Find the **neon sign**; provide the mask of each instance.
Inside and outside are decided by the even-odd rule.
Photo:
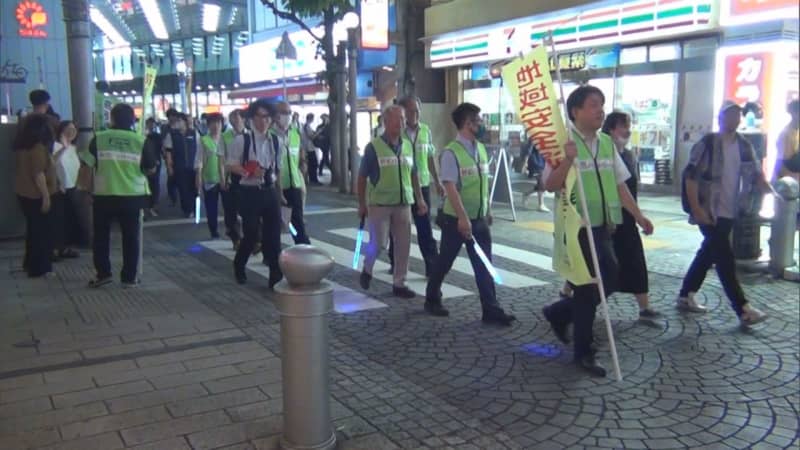
[[[48,16],[41,4],[33,0],[24,0],[18,3],[16,10],[16,19],[19,25],[19,35],[23,37],[38,38],[47,38],[47,32],[44,28],[48,23]]]

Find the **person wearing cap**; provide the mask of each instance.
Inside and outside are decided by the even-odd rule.
[[[171,128],[170,134],[165,137],[164,143],[168,174],[173,175],[178,192],[181,210],[185,218],[193,218],[195,213],[195,199],[198,194],[195,187],[195,173],[194,166],[198,145],[199,135],[191,125],[193,121],[186,114],[180,114],[176,128]]]
[[[776,159],[777,163],[774,171],[776,180],[788,176],[800,183],[800,100],[794,98],[787,106],[787,111],[791,117],[790,121],[787,125],[781,132],[777,140],[777,147],[778,151]]]
[[[272,289],[283,277],[278,261],[281,248],[281,216],[280,205],[282,197],[279,184],[280,170],[280,149],[277,138],[269,132],[271,121],[273,106],[265,100],[258,100],[249,105],[248,112],[254,129],[235,138],[226,162],[229,172],[241,177],[239,188],[239,211],[242,217],[243,237],[233,262],[234,274],[237,283],[242,284],[246,283],[246,264],[256,244],[260,226],[262,238],[261,249],[265,264],[269,266],[269,288]]]
[[[280,169],[280,185],[283,195],[282,204],[286,204],[291,210],[291,215],[289,223],[293,225],[296,233],[293,237],[295,244],[311,244],[304,223],[304,200],[306,164],[305,152],[301,148],[301,136],[299,128],[295,127],[291,121],[292,115],[290,105],[286,102],[278,102],[275,108],[271,133],[277,137],[281,156],[279,165]]]
[[[115,220],[119,222],[122,235],[123,266],[121,272],[121,281],[124,288],[136,287],[139,282],[137,275],[139,261],[140,229],[140,213],[148,204],[149,189],[146,175],[152,173],[157,165],[156,158],[151,149],[145,146],[145,137],[133,130],[135,119],[134,110],[128,105],[120,103],[112,107],[110,129],[98,132],[90,143],[89,150],[94,159],[93,219],[94,223],[93,258],[96,275],[89,283],[90,287],[96,288],[111,282],[110,243],[111,223]]]
[[[759,161],[750,142],[737,131],[742,118],[742,107],[729,99],[723,103],[718,116],[719,132],[707,134],[691,149],[689,162],[683,174],[685,185],[685,196],[690,208],[689,222],[697,225],[704,238],[702,243],[684,278],[676,304],[679,310],[700,313],[707,312],[707,307],[698,303],[695,296],[701,287],[709,269],[714,265],[723,288],[742,326],[748,326],[762,321],[767,317],[764,313],[749,304],[737,277],[734,255],[730,238],[734,222],[739,216],[757,214],[760,202],[751,200],[771,190],[762,172]]]
[[[555,168],[548,163],[542,173],[546,189],[551,192],[561,192],[565,185],[569,171],[574,165],[581,178],[588,210],[584,212],[578,199],[571,200],[583,217],[588,215],[590,228],[581,228],[577,237],[585,266],[592,277],[596,277],[589,244],[588,232],[592,232],[604,291],[606,298],[618,289],[619,269],[613,246],[612,234],[618,225],[623,223],[623,208],[629,212],[638,226],[647,234],[653,234],[653,224],[640,210],[626,183],[631,176],[611,137],[601,131],[605,117],[604,109],[605,97],[601,90],[594,86],[584,85],[574,90],[569,96],[566,103],[568,116],[573,125],[569,133],[569,138],[564,147],[564,158]],[[600,291],[597,284],[591,281],[581,285],[570,283],[573,293],[572,297],[565,297],[543,309],[543,315],[550,324],[557,338],[564,343],[570,342],[567,332],[568,324],[573,323],[574,361],[578,367],[594,376],[604,377],[607,371],[596,361],[593,346],[593,325],[597,307],[601,301]]]
[[[223,156],[224,150],[222,139],[222,124],[225,118],[219,113],[211,113],[206,115],[206,121],[208,129],[208,133],[200,138],[200,144],[195,158],[194,167],[196,174],[196,187],[199,192],[203,192],[208,227],[212,239],[219,239],[218,226],[218,206],[220,194],[220,186],[225,177]]]
[[[241,237],[241,228],[238,216],[238,196],[237,192],[240,179],[238,175],[231,173],[227,168],[226,162],[231,152],[235,138],[245,132],[245,112],[240,109],[235,109],[228,114],[229,126],[222,134],[223,157],[223,162],[222,166],[224,175],[220,181],[220,185],[224,214],[224,221],[226,229],[226,234],[231,240],[234,250],[239,248]]]
[[[395,269],[393,273],[393,295],[402,298],[414,298],[417,294],[406,285],[410,247],[411,204],[416,203],[416,211],[420,214],[427,214],[427,205],[423,197],[413,160],[413,153],[410,142],[402,138],[402,130],[405,121],[403,107],[392,105],[383,111],[386,126],[384,135],[375,138],[366,146],[358,174],[357,187],[359,206],[358,214],[362,221],[366,218],[370,236],[370,240],[366,248],[363,270],[360,276],[360,284],[363,289],[369,289],[375,262],[386,244],[390,232],[394,239],[395,251]]]
[[[440,198],[444,193],[436,171],[435,156],[436,150],[433,144],[432,133],[429,126],[419,121],[420,113],[420,100],[415,96],[404,96],[397,101],[398,105],[404,108],[406,121],[402,137],[411,143],[414,162],[422,193],[426,205],[430,205],[430,191],[432,181]],[[437,243],[433,235],[430,213],[421,214],[412,207],[412,214],[417,232],[417,240],[424,263],[426,278],[432,271],[432,267],[438,255]],[[390,263],[393,267],[393,242],[390,236],[390,241],[388,254]]]
[[[514,315],[506,313],[498,303],[493,278],[473,247],[479,245],[488,258],[492,259],[492,245],[490,228],[492,221],[489,203],[489,157],[486,148],[479,140],[485,133],[486,129],[478,106],[470,103],[462,103],[453,110],[451,117],[458,131],[456,139],[448,144],[439,154],[440,176],[446,195],[440,221],[442,232],[440,253],[434,264],[426,289],[425,311],[436,316],[450,315],[442,303],[441,287],[445,277],[450,270],[462,247],[466,244],[467,252],[472,266],[482,308],[482,323],[509,326],[516,319]]]

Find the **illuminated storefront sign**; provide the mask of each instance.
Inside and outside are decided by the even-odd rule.
[[[639,0],[610,7],[590,9],[577,14],[566,14],[561,17],[535,20],[514,26],[500,25],[478,31],[457,33],[433,39],[429,44],[428,57],[430,67],[436,68],[463,65],[478,62],[500,60],[516,56],[541,43],[543,38],[552,30],[559,51],[637,41],[654,38],[662,39],[671,36],[715,28],[711,0]]]
[[[361,24],[361,47],[365,49],[381,50],[385,50],[389,48],[389,9],[388,0],[361,0],[360,7],[361,15],[362,19]]]
[[[16,10],[16,19],[19,26],[19,35],[23,37],[38,38],[46,38],[48,35],[45,28],[48,23],[48,16],[41,4],[35,1],[25,0],[18,3]]]
[[[282,79],[284,75],[283,61],[274,57],[281,40],[281,35],[266,40],[239,48],[239,72],[240,82],[244,84],[272,80]],[[287,34],[297,53],[297,59],[293,60],[289,59],[285,60],[285,77],[290,78],[310,75],[325,71],[325,61],[321,56],[317,57],[317,43],[304,29]],[[313,30],[315,34],[320,35],[324,33],[323,27],[318,27]]]
[[[797,0],[722,0],[720,21],[723,26],[761,22],[769,20],[778,20],[795,18],[799,17],[798,11],[799,11]]]
[[[572,71],[594,69],[599,69],[615,67],[617,63],[620,49],[619,45],[586,49],[562,53],[559,53],[559,69],[566,71]],[[551,71],[555,71],[555,58],[552,54],[549,58],[549,63]]]

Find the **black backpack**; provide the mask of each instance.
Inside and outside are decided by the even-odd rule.
[[[702,183],[710,183],[712,179],[713,150],[713,144],[714,134],[708,134],[701,139],[704,146],[704,150],[707,155],[705,155],[708,161],[707,167],[701,176],[699,182]],[[681,198],[682,208],[684,212],[690,215],[692,214],[691,206],[688,200],[688,196],[686,190],[686,183],[688,167],[683,170],[681,177]]]

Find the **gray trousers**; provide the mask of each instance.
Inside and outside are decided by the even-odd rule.
[[[409,204],[398,206],[368,206],[367,224],[370,235],[370,240],[366,248],[365,255],[364,269],[366,273],[372,274],[374,265],[381,252],[386,248],[390,231],[394,241],[394,261],[393,284],[397,287],[404,287],[408,270],[411,236],[411,212]]]

